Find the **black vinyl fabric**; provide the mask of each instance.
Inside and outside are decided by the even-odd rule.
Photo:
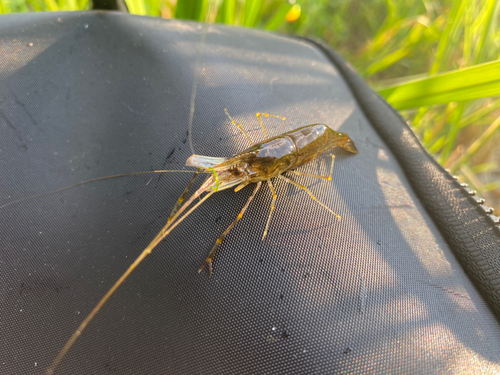
[[[225,107],[256,143],[264,138],[254,113],[266,112],[287,117],[285,125],[272,118],[265,122],[271,136],[308,124],[324,123],[351,136],[360,152],[356,156],[337,149],[332,181],[296,176],[290,178],[307,185],[319,199],[343,217],[340,222],[299,189],[276,180],[277,202],[267,239],[261,240],[272,198],[269,188],[261,189],[238,225],[228,235],[215,259],[213,277],[196,273],[217,238],[237,216],[253,189],[216,193],[172,232],[128,279],[86,329],[57,369],[59,374],[268,374],[500,372],[499,273],[500,235],[493,216],[483,213],[463,188],[429,158],[402,120],[333,52],[316,43],[244,29],[165,20],[114,13],[78,13],[22,14],[0,17],[0,374],[42,374],[87,314],[161,228],[191,175],[183,173],[135,176],[97,182],[14,204],[8,203],[96,177],[156,169],[183,169],[189,155],[232,156],[249,145],[224,114]],[[307,173],[327,174],[331,158],[326,155],[301,170]]]

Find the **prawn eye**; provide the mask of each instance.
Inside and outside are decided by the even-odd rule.
[[[237,176],[237,177],[242,175],[243,174],[243,170],[242,172],[238,167],[234,166],[230,169],[230,173],[231,172],[233,176]]]

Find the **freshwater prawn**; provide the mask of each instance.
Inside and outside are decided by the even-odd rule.
[[[304,190],[312,199],[340,220],[340,216],[318,200],[308,188],[284,176],[284,172],[298,175],[331,180],[334,162],[334,155],[332,155],[329,176],[324,176],[299,172],[294,170],[317,158],[323,153],[335,147],[340,147],[351,153],[358,153],[354,143],[347,134],[335,131],[323,124],[307,125],[271,138],[268,136],[261,117],[274,117],[280,119],[285,123],[285,117],[261,113],[256,114],[266,139],[254,145],[249,136],[237,122],[225,111],[232,123],[237,126],[252,146],[230,158],[213,157],[194,155],[188,158],[186,165],[198,168],[174,206],[165,225],[150,243],[101,299],[71,336],[45,373],[53,374],[59,364],[86,327],[107,301],[131,273],[173,229],[211,196],[216,192],[232,188],[237,192],[252,183],[256,183],[254,190],[235,220],[222,234],[217,240],[204,262],[199,269],[199,273],[208,265],[209,278],[213,273],[212,265],[213,259],[220,245],[226,236],[242,217],[264,181],[269,187],[273,196],[269,214],[263,234],[262,241],[266,237],[277,198],[272,179],[277,178]],[[184,202],[193,182],[200,173],[210,174],[203,184]],[[38,195],[37,197],[43,196],[90,182],[130,175],[130,174],[119,175],[99,178],[83,182],[45,194]],[[136,174],[158,172],[173,172],[172,170],[131,173]],[[194,201],[200,199],[190,208]]]

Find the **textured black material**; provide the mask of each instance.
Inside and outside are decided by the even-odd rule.
[[[92,9],[97,10],[118,10],[124,12],[128,12],[128,10],[126,4],[123,0],[92,0]]]
[[[491,310],[462,269],[441,233],[448,235],[432,209],[422,204],[411,174],[405,175],[408,158],[420,153],[436,185],[465,207],[456,215],[443,198],[435,200],[444,221],[464,218],[487,234],[493,229],[462,187],[455,187],[427,156],[396,116],[384,131],[380,119],[396,114],[368,89],[345,83],[355,79],[340,61],[337,67],[312,43],[245,29],[209,25],[204,39],[202,25],[112,13],[14,14],[0,17],[0,205],[100,176],[161,168],[180,169],[193,150],[202,155],[231,156],[249,145],[225,116],[225,107],[256,142],[263,137],[254,112],[268,112],[288,117],[284,127],[279,120],[265,122],[271,136],[318,121],[349,134],[360,151],[356,156],[337,149],[332,182],[292,175],[343,218],[340,222],[301,191],[276,180],[278,199],[267,240],[261,241],[272,198],[268,188],[260,190],[243,218],[225,240],[215,260],[213,278],[196,272],[218,236],[235,218],[253,189],[218,192],[188,218],[142,263],[85,330],[58,369],[60,374],[205,374],[383,373],[500,372],[500,327]],[[102,181],[0,208],[0,374],[41,374],[82,320],[163,225],[191,175],[174,173]],[[492,251],[499,246],[479,234],[471,239],[465,224],[457,239]],[[310,173],[327,173],[331,158],[326,156],[302,169]],[[386,143],[397,134],[409,148],[396,157]],[[367,104],[359,90],[372,97]]]
[[[382,99],[370,90],[366,84],[340,56],[323,43],[314,42],[323,50],[343,75],[373,126],[386,141],[392,151],[398,159],[406,175],[426,209],[433,218],[470,278],[488,302],[499,319],[500,317],[500,235],[493,227],[500,224],[491,207],[480,205],[476,210],[476,204],[469,199],[471,192],[466,189],[467,185],[460,183],[437,163],[425,150],[401,117]]]

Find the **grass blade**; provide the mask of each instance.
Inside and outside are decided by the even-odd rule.
[[[286,16],[289,10],[291,9],[292,5],[291,5],[287,3],[282,3],[279,7],[270,20],[266,23],[264,28],[267,30],[272,31],[276,30],[279,27],[285,22]]]
[[[401,110],[449,103],[454,101],[458,102],[500,95],[500,59],[493,62],[482,64],[421,79],[408,82],[379,90],[379,94],[385,98],[389,103],[397,109]]]
[[[439,44],[435,57],[434,62],[430,70],[430,74],[434,74],[438,73],[441,69],[443,61],[445,60],[445,56],[450,49],[450,47],[453,43],[449,40],[452,39],[456,36],[461,25],[461,21],[465,10],[469,1],[455,0],[453,6],[451,10],[448,18],[448,22],[442,37]]]
[[[496,130],[500,129],[500,117],[498,117],[479,138],[475,141],[472,144],[453,164],[450,169],[454,173],[458,169],[472,157],[494,134]]]
[[[246,0],[245,3],[244,16],[243,25],[249,27],[254,27],[257,23],[259,19],[260,10],[262,9],[263,1],[261,0]]]

